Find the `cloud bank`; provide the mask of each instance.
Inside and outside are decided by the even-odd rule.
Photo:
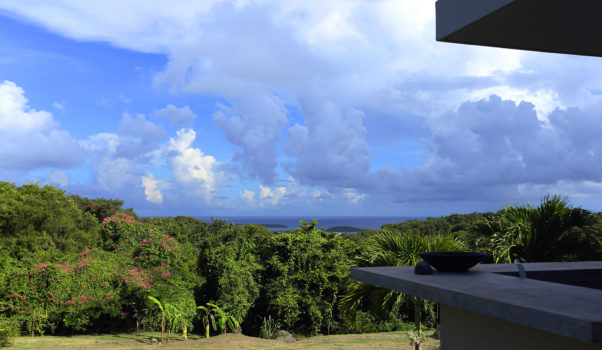
[[[429,203],[467,204],[464,208],[479,208],[479,202],[500,204],[517,199],[535,199],[549,191],[600,198],[600,153],[602,65],[597,59],[438,43],[434,41],[434,1],[395,0],[387,1],[334,0],[330,1],[268,0],[149,3],[106,1],[99,5],[72,0],[45,1],[5,1],[0,7],[72,39],[108,42],[116,47],[165,55],[169,61],[154,77],[156,85],[168,87],[173,93],[217,97],[212,120],[235,151],[230,158],[219,159],[200,150],[204,139],[194,130],[197,114],[189,107],[159,106],[155,116],[183,128],[171,135],[149,116],[124,114],[116,132],[93,135],[79,143],[94,160],[96,183],[106,190],[137,188],[141,199],[166,205],[174,198],[190,198],[188,203],[242,208],[267,206],[313,208],[341,203],[341,211],[368,209],[373,212],[404,210],[418,202],[423,209],[433,208]],[[3,84],[3,94],[18,102],[2,102],[4,115],[12,115],[10,130],[24,130],[40,139],[33,144],[55,143],[68,158],[33,152],[17,159],[9,156],[14,151],[0,152],[0,161],[9,168],[27,170],[43,165],[66,168],[78,163],[77,146],[52,120],[50,113],[29,110],[18,87]],[[425,157],[417,161],[406,153],[409,143]],[[37,120],[17,127],[15,115]],[[17,149],[18,140],[6,145]]]

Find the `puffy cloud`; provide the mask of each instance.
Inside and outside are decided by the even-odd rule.
[[[277,206],[282,207],[287,205],[290,203],[284,203],[285,196],[287,195],[287,191],[286,187],[280,186],[282,187],[271,188],[263,185],[259,185],[258,193],[247,189],[240,191],[240,196],[243,200],[246,206],[252,206],[250,207],[260,206],[258,207],[273,206],[271,207]]]
[[[45,111],[38,111],[30,108],[23,89],[10,81],[4,81],[0,86],[0,167],[5,170],[28,171],[47,167],[58,168],[68,168],[79,164],[82,160],[81,150],[67,131],[63,130],[50,113]]]
[[[278,187],[272,189],[268,187],[260,185],[259,188],[259,198],[263,207],[266,203],[273,206],[278,205],[286,193],[286,187]]]
[[[95,166],[96,181],[101,188],[112,193],[120,193],[126,189],[133,189],[139,186],[139,180],[135,173],[134,162],[129,159],[121,157],[112,158],[110,157],[102,157]]]
[[[191,129],[182,129],[176,132],[176,138],[170,138],[167,148],[170,163],[173,176],[176,181],[186,187],[190,192],[207,200],[209,200],[217,194],[219,189],[218,185],[224,181],[223,176],[218,169],[216,159],[212,156],[208,155],[204,155],[200,149],[191,146],[196,137],[195,131]]]
[[[157,161],[161,162],[160,147],[160,142],[167,135],[164,129],[148,120],[141,114],[134,116],[127,114],[123,115],[116,133],[101,133],[92,135],[80,142],[81,147],[87,151],[87,156],[94,171],[96,183],[104,190],[114,194],[121,194],[124,189],[136,190],[141,189],[141,175],[138,170],[152,166]],[[133,195],[130,190],[127,196]]]
[[[306,118],[306,125],[296,124],[288,130],[288,140],[285,151],[297,160],[293,163],[289,163],[285,166],[291,174],[302,183],[314,185],[324,185],[342,187],[347,187],[349,183],[358,184],[354,183],[369,171],[371,157],[369,148],[365,138],[366,130],[363,125],[363,112],[351,108],[345,113],[341,112],[340,107],[331,102],[326,102],[320,105],[309,105],[303,111]]]
[[[240,192],[240,196],[250,205],[254,205],[255,203],[255,197],[256,193],[252,191],[246,189],[241,191]]]
[[[350,188],[344,188],[343,190],[343,194],[351,203],[355,204],[365,198],[365,194],[361,194],[357,193],[354,189]]]
[[[171,104],[169,104],[164,108],[156,112],[156,116],[162,118],[166,118],[170,120],[173,124],[183,126],[190,127],[198,116],[187,106],[179,108]]]
[[[161,127],[146,119],[143,114],[138,114],[134,117],[126,113],[122,117],[118,131],[119,139],[119,145],[115,151],[115,155],[130,158],[142,155],[157,147],[158,142],[164,139],[166,135],[165,130]]]
[[[501,202],[531,195],[530,199],[535,199],[548,192],[583,193],[576,188],[583,188],[584,184],[600,183],[602,179],[601,157],[602,145],[597,137],[602,131],[602,126],[598,122],[601,111],[600,105],[585,109],[558,109],[548,115],[545,122],[539,119],[533,104],[525,102],[517,103],[492,95],[489,99],[476,102],[466,102],[457,110],[432,121],[433,134],[427,142],[429,159],[425,164],[412,171],[398,171],[384,167],[370,176],[373,182],[370,190],[376,193],[391,193],[398,201],[477,200],[486,201],[496,199]]]
[[[152,203],[159,204],[163,203],[163,196],[161,192],[161,187],[166,187],[169,185],[165,182],[157,179],[151,174],[147,174],[142,177],[142,186],[144,187],[144,191],[147,201]]]
[[[233,160],[241,163],[244,171],[249,174],[251,178],[260,179],[267,184],[272,184],[276,176],[277,157],[278,153],[275,144],[281,137],[282,130],[287,123],[287,111],[282,100],[271,94],[252,95],[233,99],[233,107],[220,105],[220,110],[213,115],[213,119],[223,132],[227,139],[233,144],[242,147],[242,152],[235,153]]]

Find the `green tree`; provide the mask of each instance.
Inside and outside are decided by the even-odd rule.
[[[137,219],[138,218],[132,208],[123,209],[124,202],[122,200],[114,199],[97,198],[93,199],[77,196],[79,195],[70,195],[69,198],[75,202],[82,212],[86,212],[91,214],[96,218],[99,223],[103,221],[103,219],[112,215],[118,212],[123,212]]]
[[[321,331],[330,332],[334,329],[337,299],[348,278],[351,262],[349,255],[353,248],[353,243],[333,233],[317,229],[315,223],[301,222],[301,228],[291,232],[282,232],[272,236],[264,253],[265,269],[263,280],[264,287],[262,301],[259,305],[264,310],[268,310],[288,329],[307,333],[316,334]]]
[[[82,213],[72,200],[67,197],[62,190],[49,186],[40,187],[34,184],[28,184],[18,187],[11,183],[5,182],[0,182],[0,242],[4,252],[21,259],[30,253],[38,254],[45,248],[58,250],[64,252],[78,252],[88,247],[97,246],[99,238],[98,234],[99,228],[98,224],[92,215],[88,213]],[[43,236],[43,240],[38,238]]]
[[[208,300],[220,305],[239,320],[243,321],[260,296],[260,288],[263,268],[262,252],[266,247],[266,242],[273,234],[263,226],[255,225],[239,225],[229,224],[220,220],[216,220],[206,227],[203,239],[198,243],[198,273],[204,280],[199,289],[199,294],[197,300]]]

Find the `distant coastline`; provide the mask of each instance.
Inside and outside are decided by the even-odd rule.
[[[330,230],[336,228],[342,228],[353,229],[357,231],[335,231],[338,232],[356,232],[364,230],[379,230],[382,225],[398,223],[413,219],[426,220],[428,217],[392,216],[383,217],[377,216],[320,216],[316,217],[306,216],[215,216],[214,219],[222,219],[238,225],[251,224],[257,224],[265,226],[274,231],[286,231],[293,230],[299,227],[299,221],[311,221],[314,219],[318,220],[318,228],[326,230]],[[210,223],[212,217],[200,216],[197,219]]]
[[[259,223],[257,224],[262,225],[268,228],[288,228],[287,226],[282,224],[267,223]]]

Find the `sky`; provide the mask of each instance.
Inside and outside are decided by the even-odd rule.
[[[508,204],[537,202],[547,194],[565,195],[574,205],[602,212],[602,58],[530,52],[444,43],[435,41],[435,0],[184,0],[160,1],[0,0],[0,181],[57,186],[69,193],[92,198],[119,198],[143,216],[188,215],[192,216],[263,215],[435,216],[478,211],[496,211]]]

